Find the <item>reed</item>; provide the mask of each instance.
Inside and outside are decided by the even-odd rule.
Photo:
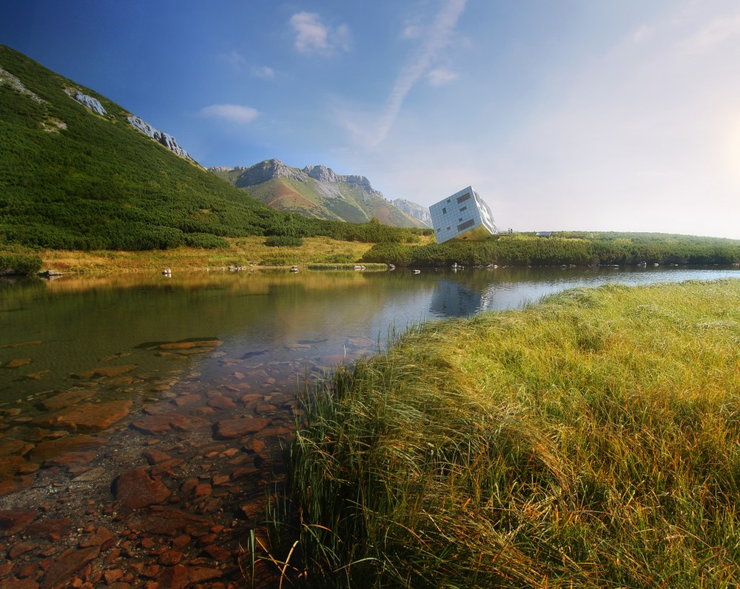
[[[284,525],[298,527],[292,562],[310,587],[728,587],[740,585],[740,535],[737,500],[740,495],[740,280],[630,288],[616,285],[568,291],[521,310],[483,314],[473,318],[433,323],[411,330],[384,354],[338,370],[329,383],[304,393],[303,416],[293,447],[291,473],[295,518],[286,516]]]

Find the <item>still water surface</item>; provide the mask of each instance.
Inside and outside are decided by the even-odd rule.
[[[0,369],[0,407],[20,402],[50,388],[62,389],[75,383],[74,374],[102,365],[137,365],[137,378],[152,380],[183,369],[196,370],[202,380],[238,380],[241,370],[270,362],[274,370],[284,364],[283,378],[297,380],[296,367],[314,370],[378,351],[392,332],[401,332],[414,323],[448,317],[467,316],[483,311],[516,308],[554,292],[578,286],[595,286],[610,282],[634,285],[658,282],[740,277],[738,269],[695,269],[673,268],[623,269],[611,268],[589,269],[533,268],[423,272],[420,276],[401,271],[377,273],[339,272],[196,274],[165,277],[157,275],[104,278],[64,278],[56,280],[0,283],[0,367],[21,359],[23,366]],[[191,356],[153,352],[152,343],[191,339],[215,338],[224,343],[213,352]],[[113,389],[99,393],[120,398],[122,393]]]

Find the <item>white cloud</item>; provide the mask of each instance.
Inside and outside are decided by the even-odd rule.
[[[231,104],[214,104],[203,108],[199,111],[202,116],[220,119],[238,124],[245,124],[250,123],[259,116],[259,111],[251,107],[247,106]]]
[[[437,87],[448,84],[456,80],[459,76],[457,73],[446,68],[437,68],[429,71],[427,74],[427,79],[430,85]]]
[[[465,8],[467,0],[446,0],[442,8],[438,13],[432,26],[424,31],[419,52],[401,71],[396,78],[382,113],[374,123],[369,125],[360,121],[362,115],[356,119],[350,115],[342,115],[345,126],[358,142],[371,149],[378,147],[385,139],[393,126],[407,96],[422,76],[429,74],[439,55],[449,44],[454,29],[460,16]],[[443,73],[431,74],[430,82],[446,83]]]
[[[251,72],[252,76],[259,78],[268,79],[272,79],[275,77],[275,73],[273,69],[267,66],[256,66],[251,68]]]
[[[348,51],[350,47],[351,37],[349,28],[345,23],[333,28],[325,24],[317,13],[300,12],[293,15],[289,22],[296,34],[294,45],[299,52],[306,54],[330,55],[338,51]]]

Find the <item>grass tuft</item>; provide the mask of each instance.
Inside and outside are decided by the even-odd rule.
[[[526,309],[429,324],[407,334],[385,354],[339,370],[327,386],[308,391],[303,398],[304,421],[297,435],[291,459],[299,543],[292,558],[311,587],[728,587],[740,585],[740,536],[737,499],[740,495],[740,347],[740,281],[635,287],[611,286],[558,294]]]

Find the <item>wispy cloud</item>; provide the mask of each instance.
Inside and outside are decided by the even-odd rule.
[[[465,8],[467,0],[446,0],[442,8],[437,15],[431,27],[422,33],[420,50],[407,66],[398,75],[393,86],[378,124],[373,127],[373,132],[362,131],[358,132],[357,125],[350,128],[358,139],[366,143],[367,147],[374,148],[381,144],[385,139],[393,126],[407,96],[411,90],[424,75],[429,74],[440,52],[448,46],[451,36],[460,16]],[[430,82],[446,83],[450,75],[445,76],[440,68],[439,73],[431,75]]]
[[[219,57],[221,60],[231,66],[235,70],[240,72],[246,64],[246,58],[242,54],[235,50],[229,51],[231,52],[221,54]]]
[[[429,71],[427,74],[427,79],[430,85],[437,87],[448,84],[458,79],[459,75],[455,72],[447,68],[441,67]]]
[[[259,111],[249,106],[230,104],[214,104],[202,108],[199,112],[202,116],[219,119],[238,124],[245,124],[250,123],[259,116]]]
[[[345,23],[334,27],[325,24],[317,13],[305,12],[300,12],[293,15],[289,22],[296,35],[294,45],[299,52],[306,54],[331,55],[338,51],[348,51],[350,47],[351,37],[349,28]]]
[[[272,79],[275,77],[275,73],[273,69],[267,66],[255,66],[251,68],[251,75],[258,78],[267,79]]]

